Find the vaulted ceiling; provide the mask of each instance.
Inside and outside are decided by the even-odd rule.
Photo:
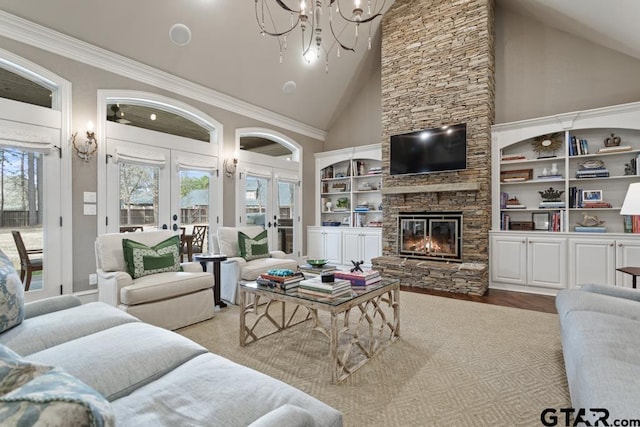
[[[344,52],[339,59],[331,55],[328,74],[322,61],[309,65],[299,56],[298,37],[289,37],[289,47],[280,64],[278,43],[271,37],[262,37],[255,19],[254,1],[248,0],[82,0],[0,0],[0,9],[72,37],[132,59],[322,130],[328,130],[344,102],[343,97],[357,87],[368,56],[375,54],[366,49],[366,37],[361,37],[362,44],[355,54]],[[497,0],[498,6],[535,19],[543,23],[640,59],[640,33],[635,29],[640,17],[640,1],[634,0]],[[178,22],[190,27],[192,38],[187,46],[178,46],[169,40],[169,29]],[[283,84],[294,80],[297,88],[291,93],[284,93]],[[374,26],[374,30],[379,27],[379,20]]]

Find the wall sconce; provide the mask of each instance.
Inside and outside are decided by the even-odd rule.
[[[93,131],[93,123],[88,121],[86,134],[86,138],[83,142],[77,143],[77,132],[73,133],[71,138],[74,148],[77,153],[77,155],[85,161],[88,162],[91,157],[97,150],[97,142],[95,134]]]
[[[237,168],[238,160],[238,156],[237,152],[234,152],[233,159],[225,159],[223,163],[225,175],[230,178],[234,178]]]

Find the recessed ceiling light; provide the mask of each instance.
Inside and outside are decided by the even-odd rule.
[[[287,81],[282,87],[282,91],[283,93],[288,95],[293,93],[294,92],[295,92],[297,86],[295,82],[293,81]]]
[[[189,28],[183,24],[179,23],[173,25],[170,29],[169,34],[170,40],[175,44],[179,46],[185,46],[190,42],[191,38],[191,32]]]
[[[153,121],[157,120],[156,119],[156,115],[157,114],[153,113],[150,115],[150,119]]]

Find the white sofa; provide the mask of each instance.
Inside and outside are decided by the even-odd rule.
[[[172,330],[212,318],[214,314],[213,286],[214,282],[213,275],[203,271],[200,264],[193,262],[181,264],[183,271],[158,273],[133,279],[127,271],[121,239],[127,238],[151,247],[175,235],[168,230],[133,233],[118,233],[99,235],[96,240],[95,249],[98,280],[99,301],[115,306],[148,323]]]
[[[260,226],[249,226],[245,227],[219,227],[217,233],[217,239],[214,239],[214,246],[218,253],[224,254],[229,258],[221,263],[220,293],[221,299],[236,305],[238,284],[244,281],[255,281],[260,274],[265,273],[270,269],[289,269],[296,270],[298,263],[295,259],[287,258],[287,255],[282,251],[269,251],[270,257],[266,258],[261,258],[247,261],[240,256],[238,240],[238,232],[242,232],[250,237],[254,237],[264,231],[264,228]]]
[[[24,291],[10,260],[0,251],[0,376],[3,389],[0,398],[0,425],[14,425],[73,426],[77,425],[126,426],[179,426],[274,427],[293,426],[342,427],[341,413],[298,389],[266,375],[209,352],[202,346],[176,333],[144,323],[124,312],[101,302],[81,304],[77,297],[66,295],[24,304]]]

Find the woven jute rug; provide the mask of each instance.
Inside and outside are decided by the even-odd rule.
[[[401,337],[341,383],[331,385],[327,337],[311,330],[311,322],[306,322],[243,347],[239,347],[239,307],[230,306],[217,313],[215,318],[177,331],[199,343],[213,352],[290,384],[325,402],[343,413],[345,426],[539,426],[542,409],[570,407],[570,402],[562,355],[557,315],[406,292],[401,292]]]

